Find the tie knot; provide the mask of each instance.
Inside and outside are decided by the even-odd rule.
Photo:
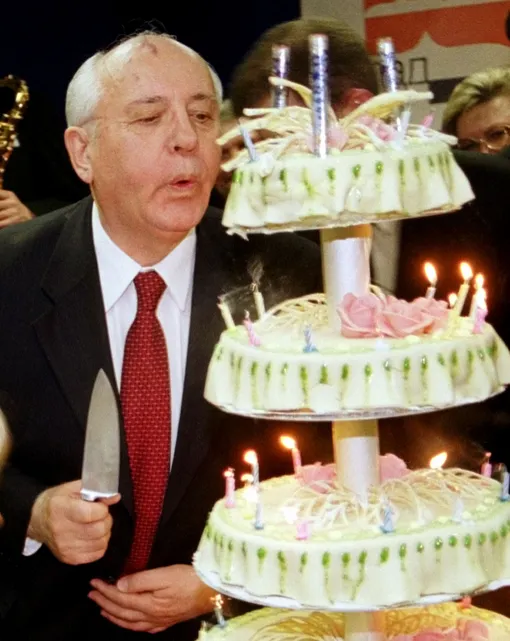
[[[137,293],[138,305],[138,311],[142,311],[155,312],[160,299],[166,287],[166,284],[156,271],[149,271],[147,272],[141,272],[135,277],[134,282]]]

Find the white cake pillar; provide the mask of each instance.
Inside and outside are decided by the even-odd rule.
[[[369,262],[372,232],[370,224],[321,230],[321,241],[324,285],[328,307],[329,326],[338,332],[341,324],[337,309],[345,294],[350,293],[361,295],[369,292],[370,278],[370,266]],[[364,500],[370,486],[379,484],[379,441],[377,420],[358,420],[335,421],[332,426],[333,444],[338,484],[351,490]],[[373,612],[345,613],[345,641],[385,641],[384,626],[384,613]]]
[[[369,292],[370,278],[370,265],[369,261],[372,231],[369,224],[347,227],[341,227],[321,230],[322,266],[325,292],[327,300],[329,324],[335,329],[340,329],[340,319],[337,312],[337,307],[347,293],[361,295]]]

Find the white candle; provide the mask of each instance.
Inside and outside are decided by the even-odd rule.
[[[265,314],[265,306],[263,297],[259,290],[257,285],[253,282],[252,288],[255,305],[258,317],[260,320]]]
[[[218,307],[221,313],[227,329],[231,329],[235,328],[235,324],[227,304],[220,299],[218,303]]]
[[[479,293],[483,291],[484,278],[482,274],[477,274],[474,280],[474,292],[471,300],[470,313],[470,317],[474,322],[477,307],[480,301],[480,296],[484,295]]]
[[[425,297],[429,299],[434,298],[436,292],[437,278],[437,273],[434,267],[431,262],[426,262],[424,265],[425,274],[430,284],[426,291]]]
[[[310,536],[310,522],[306,519],[301,519],[296,522],[296,540],[307,540]]]
[[[257,500],[255,508],[255,518],[254,525],[255,529],[260,530],[264,529],[263,516],[263,509],[260,490],[257,493]]]
[[[454,507],[453,510],[452,520],[457,523],[462,523],[463,519],[464,508],[464,504],[461,498],[457,497],[455,501]]]
[[[225,504],[227,508],[231,508],[235,507],[235,480],[234,471],[232,468],[228,468],[224,473],[225,481]]]
[[[226,622],[223,613],[223,598],[219,594],[212,598],[214,609],[217,622],[220,628],[224,628],[226,626]]]
[[[294,473],[297,475],[302,467],[301,454],[294,439],[288,436],[280,436],[280,442],[286,449],[290,449],[292,457]]]
[[[450,309],[453,309],[456,303],[457,299],[457,294],[453,292],[448,295],[448,302]]]
[[[252,469],[253,484],[256,490],[258,490],[260,481],[259,476],[259,465],[257,455],[254,450],[248,450],[244,455],[244,461],[250,465]]]
[[[455,305],[453,310],[455,317],[459,317],[461,315],[469,289],[471,280],[473,275],[472,270],[469,264],[463,261],[460,266],[461,273],[464,281],[462,285],[460,286]]]

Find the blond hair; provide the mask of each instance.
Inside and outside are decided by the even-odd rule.
[[[446,104],[443,116],[442,128],[444,132],[455,135],[457,130],[457,122],[461,115],[478,105],[487,102],[500,95],[510,95],[510,66],[503,66],[483,70],[468,76],[455,87]]]

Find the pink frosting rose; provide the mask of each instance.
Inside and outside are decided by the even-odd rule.
[[[411,635],[399,635],[391,639],[391,641],[489,641],[489,629],[483,622],[470,619],[460,619],[455,628],[446,630],[435,629],[427,630]]]
[[[359,296],[348,293],[344,297],[337,309],[342,322],[341,329],[342,335],[348,338],[370,338],[379,337],[400,338],[412,335],[420,335],[433,332],[445,328],[448,320],[448,308],[446,302],[433,299],[418,298],[411,302],[400,300],[392,296],[382,298],[371,293]]]
[[[390,453],[380,456],[380,478],[381,482],[397,478],[401,478],[407,475],[410,471],[404,461],[392,453]]]
[[[381,334],[378,330],[378,321],[380,314],[384,307],[384,303],[379,297],[372,293],[360,296],[356,296],[351,293],[347,293],[344,297],[341,303],[338,307],[338,312],[342,321],[341,330],[342,335],[349,338],[377,337]]]
[[[297,477],[303,485],[306,485],[318,492],[323,493],[327,492],[327,484],[335,478],[336,474],[336,469],[334,464],[329,464],[323,465],[319,462],[314,463],[316,464],[302,466],[298,472]]]
[[[389,142],[395,140],[397,133],[396,129],[392,126],[379,119],[366,114],[361,116],[356,121],[366,126],[378,137],[383,141]]]

